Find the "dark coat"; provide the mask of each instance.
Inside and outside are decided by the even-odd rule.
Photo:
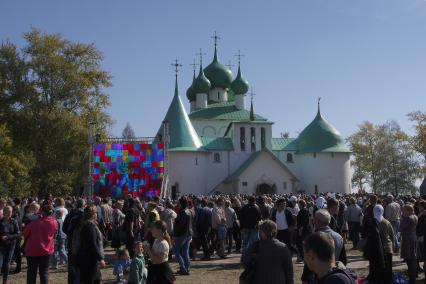
[[[294,283],[293,276],[293,266],[290,252],[286,245],[276,239],[271,240],[260,240],[259,243],[258,253],[256,255],[256,267],[255,278],[253,284],[262,284],[266,283],[271,284],[290,284]],[[249,247],[247,252],[244,256],[242,260],[245,266],[249,264],[251,260],[253,251],[256,243],[252,243]]]

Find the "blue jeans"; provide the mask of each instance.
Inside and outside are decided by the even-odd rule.
[[[14,251],[14,245],[6,247],[4,247],[0,248],[0,270],[4,265],[5,269],[3,273],[3,278],[4,280],[8,279],[8,277],[10,269],[10,264]]]
[[[242,246],[242,256],[245,254],[250,244],[251,244],[259,240],[259,234],[258,229],[243,229],[241,230]]]
[[[61,263],[66,263],[68,262],[68,258],[67,253],[65,247],[65,243],[66,239],[64,238],[59,238],[61,239],[57,239],[55,243],[55,250],[51,257],[50,262],[51,260],[51,266],[52,268],[56,268],[57,264],[57,259],[59,255],[60,264]]]
[[[394,248],[395,250],[399,250],[400,247],[399,234],[400,221],[394,221],[390,222],[393,228],[394,234]]]
[[[173,251],[178,262],[179,263],[180,271],[189,273],[190,271],[190,267],[189,248],[189,244],[191,239],[190,235],[189,237],[183,236],[185,237],[176,237],[174,238],[174,242]]]

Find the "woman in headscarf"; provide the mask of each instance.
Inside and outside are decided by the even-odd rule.
[[[393,243],[393,229],[391,224],[383,216],[384,210],[381,205],[375,205],[372,211],[373,217],[365,221],[364,235],[367,239],[366,246],[364,250],[364,256],[369,262],[369,269],[368,282],[376,284],[385,284],[392,283],[392,265]]]

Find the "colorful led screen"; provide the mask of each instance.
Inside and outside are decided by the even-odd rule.
[[[98,196],[110,196],[118,198],[129,193],[135,196],[143,195],[150,196],[157,196],[160,194],[163,175],[164,173],[164,144],[96,144],[93,149],[93,172],[94,194]]]

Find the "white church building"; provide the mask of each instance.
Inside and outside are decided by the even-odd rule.
[[[168,188],[171,194],[185,194],[242,193],[246,194],[257,193],[272,193],[287,194],[303,191],[308,193],[325,192],[351,193],[351,181],[350,152],[341,135],[322,115],[318,104],[318,111],[312,122],[295,138],[272,138],[272,121],[254,113],[252,99],[248,110],[246,106],[246,101],[249,85],[242,75],[240,64],[235,79],[229,68],[219,62],[217,50],[215,46],[213,62],[204,69],[201,63],[198,76],[194,76],[192,84],[185,93],[190,105],[189,115],[185,109],[178,91],[178,84],[176,79],[174,95],[163,122],[157,134],[157,139],[162,140],[167,128],[167,164]]]

